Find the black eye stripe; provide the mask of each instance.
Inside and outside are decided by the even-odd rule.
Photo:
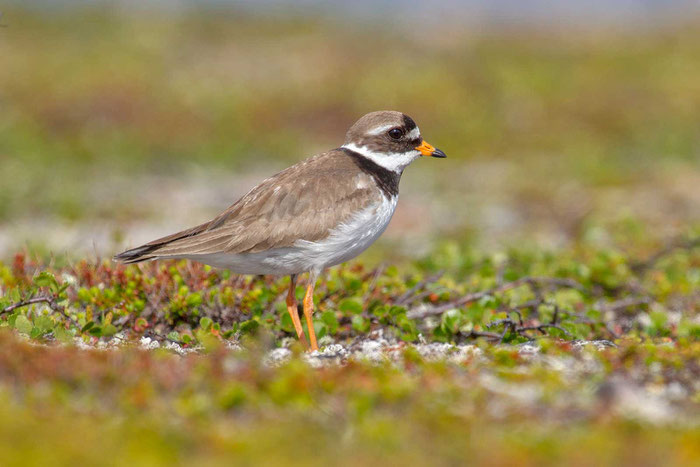
[[[422,138],[417,138],[410,140],[409,144],[410,143],[413,147],[415,147],[419,146],[422,142]]]

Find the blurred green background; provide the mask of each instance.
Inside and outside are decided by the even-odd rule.
[[[482,22],[454,2],[439,12],[417,2],[384,1],[376,12],[368,1],[349,15],[346,9],[298,7],[286,2],[224,6],[222,2],[162,3],[102,2],[86,7],[74,2],[16,2],[2,8],[0,35],[0,259],[24,247],[41,254],[78,256],[87,252],[108,256],[121,246],[132,245],[208,219],[271,173],[312,154],[341,144],[347,128],[364,112],[394,108],[414,116],[427,140],[449,154],[446,160],[421,160],[408,169],[402,184],[402,202],[384,242],[396,256],[427,252],[438,238],[456,238],[487,249],[525,243],[557,247],[581,240],[608,242],[644,231],[662,239],[688,230],[700,219],[700,21],[695,14],[676,14],[659,21],[610,23],[590,18],[581,21],[489,19]]]

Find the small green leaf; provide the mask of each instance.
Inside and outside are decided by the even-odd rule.
[[[63,326],[59,324],[53,330],[54,337],[59,341],[65,344],[72,343],[73,337]]]
[[[455,334],[459,329],[461,323],[462,317],[462,312],[458,309],[451,309],[443,313],[441,326],[447,334]]]
[[[15,312],[15,313],[10,314],[7,320],[7,324],[11,327],[15,327],[15,324],[16,320],[20,313],[19,312]]]
[[[212,318],[206,317],[202,317],[200,320],[200,326],[202,330],[208,331],[212,328],[213,322]]]
[[[58,292],[59,288],[59,285],[54,275],[47,271],[43,271],[35,277],[33,281],[36,286],[41,287],[48,287],[54,292]]]
[[[254,333],[257,329],[259,327],[259,323],[256,319],[253,319],[242,322],[240,326],[240,331],[244,333]]]
[[[204,346],[205,351],[211,351],[221,346],[220,341],[210,333],[200,329],[200,330],[195,331],[196,338],[202,346]]]
[[[51,331],[53,328],[54,324],[51,318],[44,315],[42,315],[35,318],[34,323],[35,326],[42,334]]]
[[[9,301],[14,303],[20,301],[22,297],[21,296],[20,289],[18,288],[14,288],[10,290],[9,294],[6,295],[6,297]]]
[[[202,304],[203,300],[202,295],[199,293],[193,293],[189,295],[188,295],[186,299],[186,304],[190,307],[196,307]]]
[[[350,298],[346,298],[340,301],[338,305],[339,310],[347,313],[358,314],[362,313],[363,309],[363,305],[359,298],[352,297]]]
[[[370,322],[366,319],[360,315],[354,315],[352,318],[352,328],[356,331],[362,333],[367,333],[370,329]]]
[[[102,330],[101,335],[104,336],[112,336],[118,332],[118,331],[117,327],[110,323],[109,323],[102,325]]]
[[[15,321],[14,325],[17,330],[25,334],[30,334],[33,328],[31,321],[24,315],[18,315]]]
[[[280,317],[279,324],[280,322],[280,328],[285,331],[290,333],[294,332],[294,326],[290,314],[285,311]]]
[[[332,335],[336,333],[339,326],[339,323],[337,318],[335,312],[331,311],[326,311],[321,314],[321,321],[326,325],[328,329],[328,333]]]
[[[316,333],[317,338],[320,338],[325,336],[328,335],[328,328],[326,324],[320,321],[314,321],[313,324],[315,333]]]

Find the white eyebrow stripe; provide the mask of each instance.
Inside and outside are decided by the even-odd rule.
[[[342,147],[350,150],[364,157],[389,170],[399,173],[403,171],[405,167],[415,160],[421,157],[421,153],[416,150],[410,150],[404,153],[399,153],[391,152],[385,153],[372,151],[365,146],[359,146],[353,143],[349,143],[342,146]]]
[[[410,140],[416,139],[420,137],[420,131],[418,127],[415,127],[415,128],[408,133],[407,132],[406,138]]]
[[[391,124],[389,125],[384,125],[376,128],[372,130],[367,133],[369,135],[379,135],[395,127],[395,125]],[[406,138],[411,140],[416,139],[420,137],[420,131],[418,127],[416,127],[405,135]]]
[[[383,133],[396,126],[397,125],[391,124],[387,125],[384,125],[376,128],[372,130],[367,133],[369,135],[378,135]]]

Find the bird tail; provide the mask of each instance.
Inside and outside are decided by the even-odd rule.
[[[194,236],[205,231],[210,223],[205,223],[187,230],[176,233],[150,242],[141,246],[127,250],[114,256],[113,260],[120,263],[129,264],[158,259],[162,257],[172,256],[164,247],[169,246],[174,242]]]
[[[155,259],[158,257],[151,254],[161,246],[159,245],[147,245],[149,244],[130,249],[118,254],[113,257],[114,261],[125,264],[132,264]]]

